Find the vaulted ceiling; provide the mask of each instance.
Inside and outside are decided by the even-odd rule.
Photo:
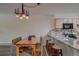
[[[48,16],[52,15],[51,16],[54,14],[60,14],[67,13],[65,14],[69,13],[72,13],[79,14],[79,4],[77,3],[73,4],[75,3],[67,4],[69,3],[61,3],[63,4],[59,3],[61,4],[57,3],[42,3],[38,6],[33,8],[29,8],[25,7],[25,9],[29,10],[31,16],[32,15],[50,15]],[[17,8],[21,8],[21,4],[19,3],[0,3],[0,14],[5,14],[3,13],[8,14],[14,14],[14,9]],[[24,4],[27,5],[27,3]]]

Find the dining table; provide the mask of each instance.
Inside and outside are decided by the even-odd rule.
[[[20,54],[19,50],[20,52],[20,47],[31,47],[32,49],[32,55],[35,56],[36,54],[36,39],[29,40],[27,39],[22,39],[22,40],[16,43],[16,55],[19,56]]]

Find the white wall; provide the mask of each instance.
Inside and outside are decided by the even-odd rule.
[[[47,32],[51,29],[50,23],[52,22],[49,20],[52,20],[52,17],[38,15],[36,16],[34,15],[29,17],[31,18],[29,20],[25,20],[19,21],[19,19],[16,19],[15,15],[13,14],[14,15],[10,14],[0,14],[0,43],[11,43],[11,41],[14,37],[15,38],[19,36],[26,37],[31,34],[33,34],[37,36],[37,37],[44,36],[48,33]]]

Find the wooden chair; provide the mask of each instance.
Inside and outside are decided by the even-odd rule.
[[[50,56],[62,56],[63,55],[62,50],[59,46],[54,43],[50,42],[52,43],[48,42],[51,40],[46,40],[46,47],[47,51]]]
[[[12,56],[16,55],[16,43],[20,41],[21,39],[22,41],[22,37],[18,37],[12,40],[11,52],[11,55],[14,55]],[[22,50],[21,47],[19,52],[22,53]]]
[[[40,39],[40,43],[37,43],[36,46],[36,54],[40,56],[41,55],[42,57],[43,53],[43,40],[41,36]]]
[[[52,55],[58,56],[62,56],[63,55],[62,50],[58,45],[54,45],[52,48],[53,54]]]
[[[58,45],[56,45],[52,46],[52,47],[48,52],[50,56],[62,56],[63,55],[62,50]]]
[[[50,40],[46,40],[46,47],[47,49],[51,49],[54,44],[52,41],[50,42],[49,43]]]

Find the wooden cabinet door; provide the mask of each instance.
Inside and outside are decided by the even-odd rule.
[[[77,24],[76,23],[77,19],[73,19],[73,26],[75,29]]]
[[[76,19],[76,24],[78,24],[79,26],[79,19]]]
[[[62,27],[63,23],[63,19],[56,19],[56,28],[62,28],[63,26]]]
[[[66,18],[62,20],[64,21],[62,22],[67,23],[73,23],[73,19],[69,18]]]

